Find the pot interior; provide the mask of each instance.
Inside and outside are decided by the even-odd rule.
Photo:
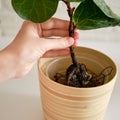
[[[112,72],[111,74],[106,76],[104,82],[104,84],[110,81],[115,75],[116,71],[116,67],[114,63],[109,57],[102,53],[98,51],[92,49],[86,48],[79,48],[75,49],[75,50],[77,61],[78,63],[85,64],[88,71],[89,71],[96,74],[97,75],[99,75],[104,69],[104,74],[108,74],[106,73],[109,72],[109,67],[112,67]],[[71,57],[67,56],[67,57],[58,58],[54,60],[49,63],[46,69],[46,74],[50,79],[54,80],[54,77],[56,73],[61,73],[65,75],[66,73],[66,69],[72,64]]]

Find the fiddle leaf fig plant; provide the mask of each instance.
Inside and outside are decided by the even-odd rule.
[[[104,27],[115,26],[120,24],[120,17],[119,17],[112,12],[112,11],[105,2],[104,0],[12,0],[12,5],[17,14],[24,19],[29,20],[33,22],[43,22],[49,19],[55,14],[60,1],[68,2],[69,3],[76,2],[80,3],[78,7],[75,9],[74,14],[72,17],[73,21],[75,25],[78,29],[85,29],[83,30],[90,29],[94,29]]]
[[[22,18],[36,23],[40,23],[45,21],[51,18],[56,12],[60,1],[64,3],[65,3],[67,9],[68,15],[70,19],[69,32],[69,36],[72,37],[74,36],[74,30],[75,28],[83,30],[87,30],[100,28],[107,27],[120,26],[120,17],[115,14],[105,2],[104,0],[11,0],[12,5],[17,14]],[[77,81],[77,86],[83,87],[87,86],[92,78],[93,78],[92,75],[87,72],[86,66],[77,62],[74,52],[73,46],[71,46],[70,49],[71,57],[72,61],[72,65],[69,66],[66,73],[66,78],[70,84],[75,85],[74,81]],[[71,7],[71,3],[74,3],[72,2],[77,2],[78,4],[79,5],[75,7]],[[107,75],[111,74],[112,68],[108,66],[107,70],[104,71],[109,71]]]

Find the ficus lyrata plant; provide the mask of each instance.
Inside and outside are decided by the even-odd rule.
[[[120,26],[120,17],[115,14],[105,2],[104,0],[12,0],[11,2],[14,9],[19,16],[24,19],[27,20],[37,23],[40,23],[45,21],[49,19],[55,14],[58,7],[60,1],[64,2],[67,8],[68,14],[70,18],[69,32],[69,36],[73,37],[75,28],[83,30],[97,29],[98,28],[114,26]],[[77,63],[74,53],[73,48],[73,46],[71,46],[70,49],[73,65],[77,72],[75,74],[80,73],[80,69],[83,69],[81,68],[79,63]],[[75,7],[71,7],[71,3],[73,2],[77,2],[78,4],[79,5]],[[83,82],[80,82],[81,86],[84,86]],[[87,73],[87,77],[89,78],[90,77]],[[77,77],[80,77],[80,75],[77,75]],[[83,67],[84,69],[86,68],[84,67]]]

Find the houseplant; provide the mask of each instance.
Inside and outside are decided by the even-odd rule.
[[[98,52],[90,49],[84,48],[77,48],[79,47],[75,48],[75,53],[78,53],[78,56],[81,56],[81,61],[84,57],[87,58],[88,56],[87,51],[89,51],[91,55],[89,60],[85,59],[84,60],[87,65],[87,66],[91,66],[92,71],[96,71],[92,68],[96,62],[98,66],[102,66],[106,67],[106,65],[111,65],[113,69],[113,72],[108,80],[108,84],[106,84],[102,86],[94,88],[73,88],[57,84],[49,79],[45,74],[48,69],[46,69],[46,64],[51,65],[51,61],[53,61],[53,59],[48,59],[40,60],[39,67],[40,71],[41,83],[41,92],[42,96],[43,108],[45,112],[46,119],[52,120],[55,119],[59,120],[68,119],[82,119],[87,120],[89,119],[94,120],[99,119],[99,120],[103,118],[103,114],[104,112],[111,93],[113,87],[116,74],[116,68],[114,64],[111,59],[110,59],[104,55]],[[24,19],[30,20],[34,22],[43,22],[47,20],[52,17],[54,13],[55,13],[59,3],[59,1],[63,1],[66,4],[69,17],[70,17],[69,36],[73,37],[74,31],[75,28],[87,30],[85,29],[97,29],[97,28],[113,26],[120,25],[120,18],[112,12],[110,8],[108,7],[104,1],[105,0],[43,0],[35,0],[37,1],[29,0],[12,0],[12,3],[13,7],[18,14],[19,15]],[[74,53],[73,46],[70,49],[72,61],[74,68],[73,70],[77,68],[80,72],[81,67],[77,67],[79,66]],[[106,103],[104,102],[100,103],[96,97],[97,96],[102,95],[105,91],[110,94],[103,95],[105,96],[103,97],[99,97],[100,101],[105,101],[105,97],[106,99]],[[71,7],[71,2],[76,2],[80,3],[77,8]],[[104,59],[100,61],[95,57],[93,57],[93,55],[99,57],[101,56]],[[97,112],[93,112],[93,115],[90,109],[93,107],[95,107]],[[82,55],[77,51],[83,51],[83,52],[86,56]],[[65,94],[61,94],[61,89],[64,90]],[[98,110],[99,106],[103,106],[103,108]],[[94,91],[97,91],[97,89],[99,94],[95,94]],[[60,110],[64,109],[65,110],[65,114]],[[88,102],[83,103],[83,99]],[[94,58],[95,62],[90,61]],[[45,81],[41,79],[47,79],[49,80]],[[72,107],[70,108],[69,104],[72,104]],[[62,105],[64,106],[65,105],[67,107],[61,107]],[[82,96],[81,96],[80,92],[82,91]],[[88,105],[88,103],[90,103],[93,105]],[[90,99],[87,98],[88,94]],[[87,73],[87,71],[85,75],[89,75]],[[83,115],[87,112],[87,115]],[[80,116],[77,114],[81,113]],[[78,108],[77,110],[77,105],[79,106]],[[86,107],[88,106],[86,105],[90,106],[92,107]],[[57,98],[58,104],[56,101]],[[103,61],[102,63],[101,65],[101,61]],[[71,90],[71,94],[70,96],[70,92]],[[85,91],[90,91],[90,94],[89,92]],[[92,99],[92,97],[94,98],[96,99]],[[51,106],[49,105],[53,105],[53,107]],[[70,76],[71,74],[67,75]],[[76,77],[79,78],[79,76]],[[110,80],[113,79],[113,81]],[[39,12],[42,11],[41,13]],[[98,69],[97,72],[99,71]],[[72,70],[71,73],[73,72]],[[73,95],[72,93],[73,90]],[[85,108],[83,109],[80,108]],[[72,111],[74,110],[75,112]]]
[[[78,58],[78,62],[82,62],[82,63],[86,64],[87,68],[91,69],[93,72],[98,73],[105,68],[110,65],[111,65],[113,69],[112,73],[108,76],[106,84],[100,86],[94,87],[85,88],[71,87],[57,83],[51,80],[53,77],[56,71],[60,71],[59,72],[63,71],[68,68],[68,67],[71,63],[71,61],[70,57],[56,58],[40,59],[38,66],[39,70],[40,84],[41,92],[42,104],[46,120],[103,120],[106,109],[113,89],[117,74],[117,70],[115,65],[113,61],[107,56],[95,50],[87,48],[81,47],[75,47],[74,51],[75,51],[76,55]],[[46,76],[48,75],[49,77]]]

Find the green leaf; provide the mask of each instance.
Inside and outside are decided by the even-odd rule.
[[[100,7],[99,9],[98,4],[97,2],[97,6],[93,1],[94,0],[86,0],[80,4],[75,11],[73,18],[73,21],[77,28],[80,29],[86,30],[91,29],[95,29],[104,27],[115,26],[120,24],[120,18],[119,18],[112,13],[110,9],[105,7],[105,11],[104,9]],[[104,6],[106,6],[104,2],[100,3]],[[97,1],[101,2],[100,0]]]
[[[110,8],[105,2],[104,0],[93,0],[94,2],[101,10],[105,15],[111,18],[118,18],[116,17],[120,18],[114,13],[113,12]]]
[[[58,1],[60,0],[12,0],[12,5],[17,14],[22,18],[26,20],[29,20],[33,22],[43,22],[47,20],[53,16],[56,11],[58,5]]]

